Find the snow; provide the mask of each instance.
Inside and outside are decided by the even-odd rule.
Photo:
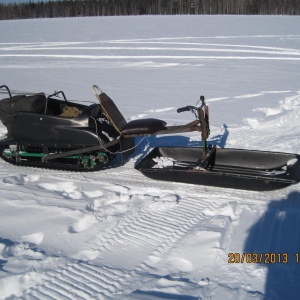
[[[173,166],[175,161],[174,159],[166,157],[155,157],[157,158],[153,158],[153,160],[156,164],[152,167],[155,168],[164,168],[169,166]]]
[[[201,138],[197,132],[139,139],[135,154],[124,166],[94,173],[70,173],[63,171],[16,167],[0,161],[0,299],[272,299],[295,299],[300,292],[298,254],[300,250],[300,185],[296,184],[284,189],[264,193],[150,180],[134,169],[134,165],[155,146],[171,145],[184,146],[199,146]],[[52,93],[62,89],[69,99],[96,102],[90,86],[96,84],[113,99],[127,120],[145,117],[163,119],[170,125],[187,123],[194,119],[191,113],[177,114],[176,109],[188,105],[195,105],[201,95],[205,95],[210,110],[211,126],[211,142],[221,147],[227,147],[300,153],[300,88],[299,84],[300,40],[299,16],[132,16],[128,17],[111,17],[1,21],[0,44],[0,83],[17,90]],[[230,253],[248,253],[277,254],[277,261],[273,263],[263,262],[228,263]],[[279,262],[284,253],[288,254],[288,263]],[[0,133],[5,134],[6,128],[1,124]],[[292,166],[297,160],[290,160],[287,165]]]

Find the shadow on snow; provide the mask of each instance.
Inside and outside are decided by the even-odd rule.
[[[300,294],[300,192],[292,192],[285,198],[279,201],[274,201],[270,202],[267,209],[260,219],[250,228],[248,237],[245,243],[244,253],[252,253],[265,254],[264,259],[268,260],[261,264],[267,269],[267,274],[264,297],[265,300],[276,299],[295,300]],[[284,263],[284,258],[288,258],[288,262]]]

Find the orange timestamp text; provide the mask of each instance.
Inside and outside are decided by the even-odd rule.
[[[241,263],[256,263],[273,264],[280,263],[284,264],[288,263],[290,258],[288,253],[229,253],[228,256],[228,263],[232,264]],[[293,260],[295,263],[299,263],[300,257],[299,253],[295,253]]]

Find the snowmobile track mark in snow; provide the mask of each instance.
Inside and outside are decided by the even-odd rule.
[[[43,299],[47,296],[47,299],[70,299],[74,300],[79,299],[94,299],[102,296],[106,298],[113,298],[113,294],[122,290],[122,284],[119,283],[123,281],[121,279],[127,274],[118,269],[115,273],[113,268],[94,266],[83,262],[76,264],[77,263],[68,264],[63,268],[47,273],[47,277],[43,283],[24,292],[22,297],[19,299],[25,299],[23,300],[31,299],[32,296],[38,299]]]
[[[151,256],[161,257],[166,253],[193,228],[197,227],[202,228],[201,223],[206,218],[202,211],[207,207],[207,203],[188,199],[172,206],[169,210],[156,211],[150,206],[142,209],[138,214],[129,215],[117,226],[113,229],[109,230],[97,241],[99,254],[99,258],[95,260],[94,264],[81,262],[75,263],[68,263],[65,267],[53,270],[45,274],[45,280],[38,286],[24,291],[22,299],[30,299],[30,295],[34,295],[38,298],[46,297],[54,299],[60,297],[63,299],[71,299],[76,296],[87,299],[102,296],[108,299],[113,297],[115,293],[126,295],[126,293],[131,293],[133,287],[131,282],[136,282],[134,289],[143,286],[139,281],[141,273],[147,272],[152,265]],[[97,265],[101,263],[103,255],[111,253],[118,248],[121,243],[126,250],[126,245],[139,245],[144,247],[147,252],[143,261],[137,261],[136,268],[125,272],[112,267]],[[66,289],[69,292],[67,297],[66,293]],[[213,204],[212,209],[217,208]],[[118,254],[122,255],[122,251]]]

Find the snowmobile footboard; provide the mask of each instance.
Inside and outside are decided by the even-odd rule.
[[[181,147],[156,147],[138,163],[135,167],[146,176],[153,179],[194,184],[239,189],[262,191],[278,189],[294,184],[300,181],[300,155],[287,153],[259,151],[236,149],[224,149],[218,148],[214,150],[214,154],[209,158],[214,161],[208,161],[206,169],[199,166],[199,160],[203,155],[203,148]]]

